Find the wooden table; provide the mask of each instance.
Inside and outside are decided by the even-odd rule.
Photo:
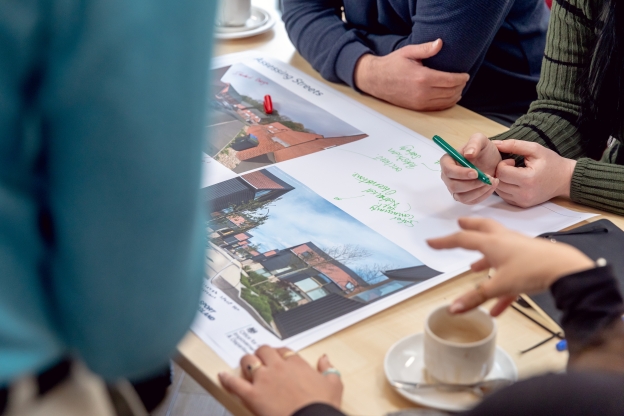
[[[394,392],[384,378],[383,359],[390,346],[401,338],[423,330],[424,319],[428,312],[437,306],[449,302],[484,278],[483,274],[465,273],[348,328],[301,351],[300,354],[313,365],[323,353],[327,353],[333,364],[341,371],[344,384],[343,410],[349,414],[366,415],[381,415],[387,412],[415,406]],[[456,147],[463,145],[471,134],[480,132],[490,136],[505,131],[505,127],[459,106],[440,112],[420,113],[396,107],[371,97],[362,95],[343,85],[327,83],[337,90],[428,138],[438,133]],[[498,345],[510,354],[517,365],[521,379],[548,371],[561,371],[565,367],[567,353],[556,352],[554,340],[535,350],[520,356],[519,351],[547,338],[549,334],[513,310],[508,310],[498,319],[499,325]],[[178,346],[177,363],[230,411],[236,415],[250,415],[241,403],[222,389],[217,377],[219,371],[233,371],[205,344],[190,331]],[[318,80],[325,82],[295,50],[286,33],[282,22],[278,22],[271,32],[248,39],[218,42],[215,55],[258,49],[286,62]],[[571,209],[601,213],[562,199],[553,201]],[[624,229],[624,218],[610,214],[593,219],[607,218]],[[274,1],[261,0],[254,2],[267,9],[273,6]]]

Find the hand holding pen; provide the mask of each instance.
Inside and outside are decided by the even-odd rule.
[[[442,179],[446,185],[455,200],[470,205],[476,204],[486,199],[495,192],[500,181],[494,177],[498,163],[502,160],[501,156],[496,146],[484,135],[479,133],[471,136],[468,143],[457,152],[487,176],[492,185],[478,179],[478,172],[473,168],[463,166],[457,162],[448,154],[444,155],[440,160],[440,164],[442,169]]]

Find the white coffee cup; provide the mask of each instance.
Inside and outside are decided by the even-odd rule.
[[[494,362],[497,329],[495,321],[488,312],[480,308],[458,315],[453,315],[448,312],[448,305],[437,308],[426,317],[424,336],[424,355],[425,367],[428,374],[439,382],[466,385],[477,383],[483,380],[492,369]]]
[[[232,27],[239,26],[243,26],[251,16],[251,0],[220,0],[219,10],[217,16],[217,24],[220,26]]]

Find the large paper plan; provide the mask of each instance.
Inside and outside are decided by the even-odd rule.
[[[515,208],[494,195],[477,206],[465,206],[453,200],[440,178],[439,160],[444,153],[431,141],[360,104],[282,62],[261,55],[237,54],[215,59],[209,98],[211,114],[205,145],[203,191],[207,212],[206,279],[193,331],[234,368],[242,356],[263,344],[300,349],[386,308],[466,271],[479,254],[460,250],[433,251],[426,244],[426,239],[456,232],[458,216],[489,217],[530,236],[561,229],[593,216],[546,203],[529,209]],[[264,95],[271,95],[275,112],[267,116],[262,106]]]

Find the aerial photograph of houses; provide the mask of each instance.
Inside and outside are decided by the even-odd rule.
[[[434,277],[441,273],[426,266],[414,256],[324,199],[274,165],[202,189],[208,216],[206,226],[209,239],[206,262],[207,278],[266,328],[283,340],[351,312],[396,292]]]
[[[367,135],[315,105],[271,81],[267,78],[243,64],[238,63],[231,66],[213,70],[210,95],[211,117],[207,130],[204,152],[235,172],[241,173],[278,162],[291,159],[355,141],[367,137]],[[266,94],[272,98],[273,110],[271,114],[266,114],[263,102]]]

